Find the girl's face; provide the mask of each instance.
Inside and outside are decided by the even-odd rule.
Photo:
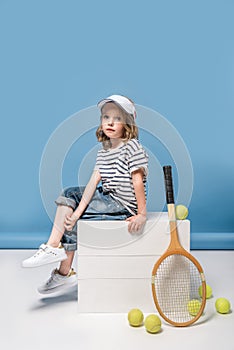
[[[104,105],[102,109],[102,114],[101,123],[102,129],[106,136],[110,138],[111,139],[118,139],[123,137],[124,127],[124,118],[122,113],[120,109],[114,103],[110,102]]]

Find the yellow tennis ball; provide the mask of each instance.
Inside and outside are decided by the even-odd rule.
[[[218,313],[225,314],[229,313],[231,306],[229,300],[228,300],[225,298],[218,298],[215,303],[215,306]]]
[[[190,315],[192,316],[196,316],[198,313],[201,307],[201,303],[200,301],[196,299],[193,299],[189,301],[187,305],[187,309]]]
[[[178,220],[183,220],[187,218],[188,214],[188,208],[185,206],[181,204],[179,205],[178,205],[175,207],[176,217]]]
[[[211,298],[212,294],[212,288],[208,285],[206,283],[206,299],[207,299]],[[202,297],[202,284],[199,288],[199,296]]]
[[[144,323],[146,331],[150,333],[156,333],[160,331],[161,327],[161,322],[160,318],[156,315],[155,314],[151,314],[147,316]]]
[[[137,309],[133,309],[129,311],[128,316],[128,320],[130,325],[134,327],[137,327],[142,325],[144,318],[144,316],[141,310],[136,308]]]

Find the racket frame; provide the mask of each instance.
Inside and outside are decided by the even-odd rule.
[[[164,175],[165,173],[165,167],[167,172],[168,170],[171,177],[169,187],[165,179],[166,188],[168,213],[170,228],[170,243],[167,249],[162,256],[158,259],[153,268],[152,273],[152,279],[151,284],[152,288],[152,292],[155,305],[159,313],[163,318],[164,320],[173,325],[179,327],[185,327],[190,325],[197,321],[203,313],[206,303],[206,282],[204,272],[200,264],[195,257],[183,248],[179,240],[176,217],[174,200],[172,179],[171,172],[171,166],[165,166],[164,169]],[[194,317],[187,321],[183,322],[177,322],[168,318],[163,312],[158,302],[155,281],[158,269],[162,262],[168,257],[173,255],[180,255],[184,256],[192,262],[196,267],[200,275],[201,281],[201,306],[198,313]],[[168,187],[170,192],[168,194]]]

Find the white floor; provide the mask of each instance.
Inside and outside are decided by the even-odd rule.
[[[228,297],[234,309],[234,251],[192,251],[202,265],[206,273],[207,283],[213,287],[213,296],[207,303],[205,313],[195,325],[185,328],[178,328],[162,323],[162,331],[154,335],[147,333],[144,328],[133,328],[128,325],[127,318],[127,309],[125,314],[77,314],[77,289],[67,294],[44,297],[38,294],[36,290],[37,286],[46,279],[53,266],[46,266],[34,269],[21,269],[21,261],[32,254],[33,250],[0,250],[0,273],[1,279],[0,316],[0,343],[2,349],[21,349],[25,350],[50,349],[60,350],[65,348],[86,350],[113,349],[129,349],[140,350],[153,347],[162,350],[172,347],[181,350],[185,349],[196,350],[205,349],[207,345],[212,350],[222,349],[229,350],[234,350],[234,312],[224,315],[216,313],[214,304],[217,297]]]

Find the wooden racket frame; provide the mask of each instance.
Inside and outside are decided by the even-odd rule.
[[[185,327],[190,325],[197,321],[203,313],[206,303],[206,285],[205,276],[202,268],[200,264],[195,257],[194,257],[186,250],[180,245],[178,234],[174,200],[172,195],[173,203],[167,203],[168,213],[170,228],[170,237],[171,235],[170,243],[167,249],[163,255],[159,258],[157,262],[156,262],[152,271],[152,291],[154,302],[159,313],[167,322],[175,326],[180,327]],[[183,322],[176,322],[171,320],[165,315],[161,309],[157,299],[157,295],[156,291],[155,284],[156,273],[160,265],[164,259],[174,254],[178,255],[182,255],[189,259],[197,268],[201,276],[202,286],[201,306],[199,311],[197,315],[189,321]],[[171,188],[172,192],[173,190],[172,186]]]

